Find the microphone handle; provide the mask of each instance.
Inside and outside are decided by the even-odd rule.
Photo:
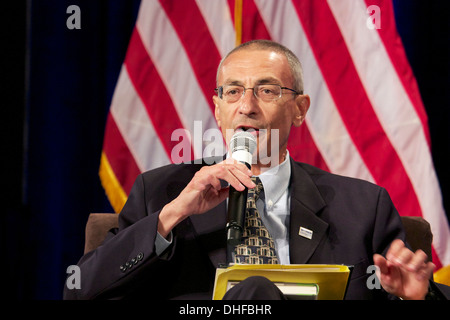
[[[230,186],[229,193],[227,223],[226,227],[227,231],[227,242],[229,246],[234,246],[240,243],[243,231],[245,219],[246,206],[248,189],[246,187],[244,191],[237,191],[234,187]]]

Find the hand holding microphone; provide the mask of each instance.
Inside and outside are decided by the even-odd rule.
[[[243,208],[230,215],[230,227],[242,228],[244,215],[236,217],[242,209],[245,215],[245,200],[242,206],[242,199],[236,200],[240,192],[245,192],[245,198],[246,200],[246,188],[251,188],[255,186],[251,179],[252,174],[249,168],[251,164],[252,154],[256,148],[256,142],[254,137],[250,133],[238,132],[233,137],[238,136],[233,140],[231,150],[233,159],[228,159],[215,165],[202,167],[178,196],[164,207],[159,215],[158,230],[161,236],[166,237],[176,225],[191,215],[202,214],[213,208],[230,196],[229,203],[233,207]],[[229,188],[224,188],[221,184],[221,180],[225,181],[229,184]],[[233,238],[240,237],[241,233],[233,234]],[[243,133],[247,138],[241,139]],[[236,220],[236,224],[231,222]]]

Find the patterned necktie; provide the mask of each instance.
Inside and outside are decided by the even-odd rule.
[[[262,183],[258,177],[252,177],[253,182],[256,184],[256,187],[248,190],[247,205],[244,230],[242,238],[242,244],[235,246],[234,263],[245,264],[279,264],[278,259],[275,252],[274,241],[271,237],[268,231],[264,225],[256,206],[256,202],[263,187]]]

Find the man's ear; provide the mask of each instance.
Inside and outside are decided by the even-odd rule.
[[[214,112],[215,118],[219,128],[221,127],[220,117],[219,100],[218,102],[219,98],[218,96],[213,96],[213,102],[215,106],[215,110]]]
[[[300,95],[298,96],[297,96],[295,101],[296,105],[296,113],[293,120],[293,124],[295,127],[299,127],[303,122],[305,119],[308,110],[310,106],[310,97],[307,95]]]

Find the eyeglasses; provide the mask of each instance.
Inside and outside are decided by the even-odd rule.
[[[274,84],[262,84],[256,86],[252,88],[246,88],[240,85],[228,85],[220,86],[214,90],[221,99],[228,103],[233,103],[239,101],[243,95],[244,97],[246,89],[252,89],[255,97],[265,102],[271,102],[277,100],[281,98],[283,89],[287,90],[292,91],[290,94],[302,95],[302,92],[298,92],[290,88],[284,87]]]

